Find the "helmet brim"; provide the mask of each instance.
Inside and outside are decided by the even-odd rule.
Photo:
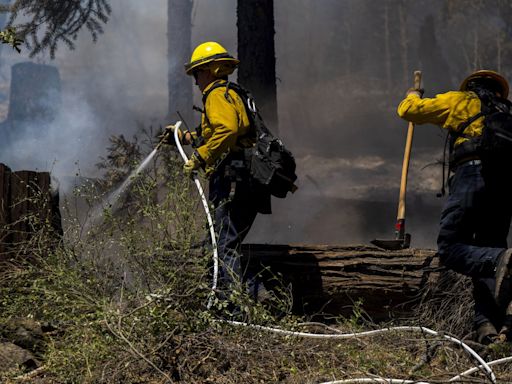
[[[501,89],[501,97],[508,98],[509,92],[509,85],[506,79],[498,73],[494,71],[486,70],[481,70],[475,72],[464,79],[460,86],[460,91],[466,91],[469,82],[476,79],[483,78],[490,79],[494,81],[498,84]]]
[[[192,75],[194,71],[201,67],[213,62],[218,62],[230,65],[236,68],[240,62],[240,61],[227,54],[221,54],[212,56],[197,60],[193,62],[185,64],[185,71],[187,75]]]

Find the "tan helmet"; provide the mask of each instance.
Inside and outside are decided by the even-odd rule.
[[[509,92],[509,85],[507,81],[503,76],[496,72],[491,70],[480,70],[473,73],[463,80],[460,87],[460,91],[467,91],[468,83],[473,80],[480,79],[485,79],[492,80],[495,85],[497,86],[500,91],[501,97],[507,99]]]
[[[189,63],[185,64],[185,70],[188,75],[192,75],[196,69],[200,68],[203,69],[209,69],[214,76],[219,77],[223,77],[233,73],[240,61],[231,56],[223,46],[215,42],[205,42],[196,47],[193,52]]]

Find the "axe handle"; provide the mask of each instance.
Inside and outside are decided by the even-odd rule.
[[[405,230],[404,221],[405,223],[405,206],[406,200],[407,178],[410,158],[413,138],[414,128],[414,124],[409,121],[403,161],[400,190],[398,209],[397,218],[397,237],[403,238]],[[421,71],[414,71],[414,88],[419,89],[421,85]]]

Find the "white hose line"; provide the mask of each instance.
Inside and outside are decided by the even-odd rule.
[[[243,326],[290,336],[304,337],[318,339],[345,339],[357,337],[369,336],[392,331],[412,331],[430,334],[436,336],[441,336],[446,339],[457,344],[476,359],[487,373],[490,379],[494,383],[496,383],[496,378],[494,373],[487,363],[470,347],[459,339],[447,335],[441,334],[428,328],[416,326],[400,326],[362,332],[357,333],[339,334],[318,334],[302,332],[297,332],[263,326],[235,321],[221,321],[223,322],[239,326]]]
[[[467,352],[475,358],[481,365],[473,368],[457,376],[457,378],[476,371],[483,368],[488,374],[492,382],[496,384],[496,378],[494,373],[488,364],[471,348],[459,339],[446,335],[441,335],[437,332],[424,327],[401,326],[363,332],[346,334],[317,334],[302,332],[297,332],[234,321],[220,321],[239,326],[244,326],[285,335],[322,339],[344,339],[356,337],[368,336],[391,331],[416,331],[442,337],[459,345]],[[202,187],[196,174],[193,178],[201,198],[207,217],[212,242],[214,267],[212,289],[207,305],[207,309],[211,308],[213,302],[214,292],[217,286],[218,272],[218,266],[219,262],[218,257],[217,243],[212,219],[207,200]],[[401,384],[413,383],[422,384],[429,384],[427,383],[396,379],[392,379],[362,378],[363,379],[353,379],[323,383],[321,384],[354,383],[372,383]],[[188,158],[184,151],[178,136],[178,130],[183,122],[179,121],[175,123],[174,138],[179,152],[184,161],[187,162]],[[454,377],[449,381],[455,381]]]
[[[214,293],[217,287],[218,273],[219,265],[217,243],[213,222],[210,212],[207,199],[198,177],[194,173],[193,179],[198,190],[207,217],[212,244],[213,250],[213,258],[214,266],[212,287],[210,296],[208,300],[207,309],[210,309],[213,303]],[[184,162],[188,162],[188,157],[184,151],[178,136],[178,131],[182,123],[181,121],[177,121],[175,125],[174,135],[174,139],[179,152]]]
[[[453,382],[462,379],[463,376],[466,376],[478,371],[482,369],[484,367],[480,366],[478,366],[470,369],[450,379],[449,382]],[[512,356],[508,356],[508,357],[503,358],[489,362],[486,364],[489,366],[497,365],[502,363],[511,362],[512,362]]]
[[[429,384],[431,383],[420,381],[406,380],[400,379],[378,378],[358,378],[354,379],[339,380],[321,383],[322,384],[359,384],[361,383],[378,384]]]

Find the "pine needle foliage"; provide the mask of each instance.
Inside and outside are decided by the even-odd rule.
[[[16,33],[16,29],[14,27],[10,27],[2,31],[0,31],[0,41],[1,43],[10,45],[14,49],[20,54],[21,50],[19,46],[23,43],[23,40],[18,37]]]
[[[30,58],[42,52],[48,50],[53,60],[58,44],[62,42],[72,51],[75,47],[75,42],[80,31],[85,27],[90,33],[94,42],[96,42],[99,34],[104,33],[103,26],[108,22],[111,11],[109,0],[15,0],[11,6],[0,7],[0,12],[10,12],[9,27],[16,27],[19,38],[24,40],[30,51]],[[28,21],[17,24],[18,17]]]

